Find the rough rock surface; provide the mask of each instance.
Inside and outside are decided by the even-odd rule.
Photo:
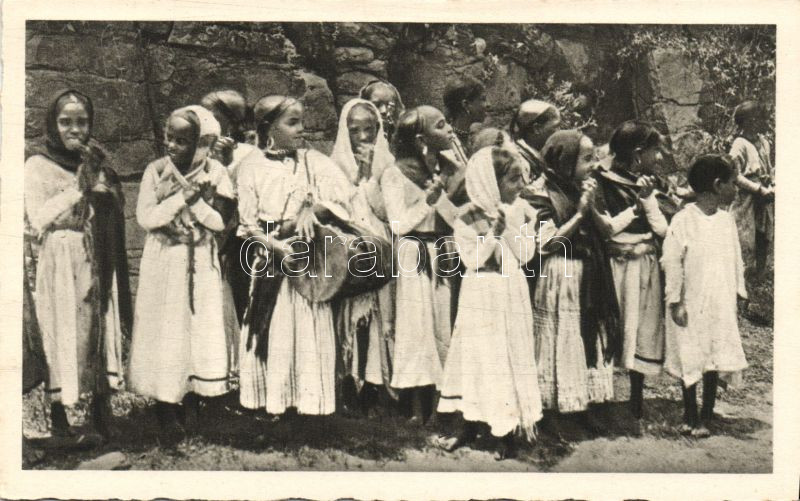
[[[173,109],[199,100],[207,91],[227,87],[241,91],[251,103],[265,94],[288,94],[302,98],[306,105],[306,126],[310,145],[329,153],[335,136],[338,110],[369,80],[386,77],[398,87],[407,107],[424,103],[442,107],[442,92],[449,79],[468,74],[483,81],[487,88],[487,125],[506,127],[519,101],[541,95],[549,78],[582,83],[612,97],[595,111],[600,127],[597,134],[601,141],[612,126],[639,113],[665,125],[672,134],[697,123],[703,82],[697,71],[677,54],[666,50],[655,51],[643,62],[640,82],[614,82],[603,77],[604,58],[612,54],[602,27],[579,25],[440,25],[373,23],[298,23],[82,22],[28,22],[26,36],[26,114],[25,137],[29,147],[42,136],[44,113],[51,95],[60,88],[76,87],[92,97],[96,110],[95,134],[111,152],[111,164],[125,179],[128,250],[135,276],[144,236],[134,217],[139,175],[148,163],[162,154],[163,121]]]

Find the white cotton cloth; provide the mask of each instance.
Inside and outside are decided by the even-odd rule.
[[[181,190],[174,191],[168,187],[208,181],[216,188],[217,195],[228,198],[234,198],[233,188],[224,167],[212,159],[184,176],[180,175],[167,156],[151,163],[146,169],[142,179],[137,207],[137,222],[148,231],[141,261],[130,361],[130,378],[133,391],[164,402],[179,403],[189,391],[205,396],[218,396],[230,390],[230,361],[223,304],[223,287],[216,245],[212,232],[224,229],[222,218],[210,204],[201,199],[191,206],[187,206]],[[188,270],[189,246],[176,241],[160,230],[168,226],[176,231],[184,230],[187,217],[195,222],[191,230],[194,241],[194,312],[190,310]]]
[[[507,227],[501,235],[480,234],[474,225],[466,223],[463,217],[455,221],[454,234],[463,263],[467,269],[460,288],[457,317],[444,369],[438,411],[443,412],[461,411],[465,420],[488,423],[494,436],[503,436],[519,428],[528,438],[533,438],[535,422],[543,416],[535,353],[532,310],[527,280],[521,266],[533,257],[536,245],[524,245],[523,239],[532,237],[533,224],[523,225],[536,220],[534,210],[523,199],[518,199],[506,209]],[[473,207],[467,206],[464,212],[478,206],[477,200],[497,206],[500,200],[489,146],[472,157],[467,172],[467,188]]]
[[[289,280],[284,279],[280,286],[269,328],[267,361],[263,361],[256,356],[254,349],[247,350],[250,325],[243,325],[240,340],[240,404],[249,409],[265,408],[268,413],[279,414],[294,406],[300,414],[325,415],[335,412],[335,366],[336,358],[335,335],[331,303],[312,303],[296,291]],[[238,234],[244,238],[261,232],[261,222],[288,220],[295,219],[309,193],[316,202],[327,202],[329,206],[341,206],[347,214],[348,182],[338,167],[326,156],[316,151],[302,149],[297,151],[297,161],[289,156],[282,160],[267,159],[262,155],[249,155],[239,167],[238,184],[240,223]]]
[[[42,334],[43,346],[48,365],[49,377],[47,391],[53,400],[59,400],[65,405],[73,405],[78,402],[81,393],[92,391],[94,387],[94,370],[90,357],[93,352],[90,345],[91,305],[86,300],[92,284],[91,264],[85,249],[83,228],[78,227],[79,221],[76,208],[82,196],[78,189],[76,176],[45,157],[37,155],[25,162],[25,211],[33,230],[43,240],[39,248],[34,299],[37,318]],[[105,321],[105,341],[107,365],[104,369],[112,389],[120,388],[123,379],[122,338],[115,275]]]
[[[744,278],[744,268],[736,225],[731,214],[722,209],[709,216],[694,204],[690,204],[672,218],[663,247],[662,263],[666,279],[665,296],[667,305],[683,300],[688,314],[688,323],[686,327],[677,326],[667,312],[665,371],[682,380],[687,388],[699,381],[706,371],[719,371],[730,383],[739,383],[740,372],[747,367],[738,327],[736,296],[747,297]]]

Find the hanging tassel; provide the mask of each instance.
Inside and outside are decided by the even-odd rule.
[[[195,263],[195,245],[194,234],[192,230],[189,235],[188,250],[188,261],[187,265],[189,294],[189,304],[191,313],[194,315],[195,311],[194,304],[194,285]]]

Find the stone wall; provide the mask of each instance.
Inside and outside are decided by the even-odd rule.
[[[138,182],[146,164],[164,153],[161,143],[163,122],[172,109],[198,101],[203,94],[222,87],[240,90],[251,102],[268,93],[296,95],[305,101],[308,138],[313,145],[328,154],[336,133],[337,110],[369,80],[386,77],[398,87],[407,106],[428,103],[442,108],[442,91],[449,78],[468,74],[483,80],[487,87],[488,125],[506,127],[515,108],[523,99],[542,96],[554,82],[565,80],[603,91],[604,97],[595,110],[599,126],[594,132],[595,140],[603,141],[616,123],[641,115],[655,119],[671,131],[697,121],[696,97],[703,86],[696,70],[669,52],[655,52],[643,64],[642,78],[634,82],[612,81],[604,71],[614,54],[612,27],[579,25],[450,25],[345,23],[48,22],[28,22],[26,37],[26,113],[25,136],[29,145],[41,138],[44,112],[54,92],[70,85],[83,91],[95,100],[96,118],[95,136],[111,151],[111,163],[124,179],[129,253],[135,283],[144,235],[134,219]]]

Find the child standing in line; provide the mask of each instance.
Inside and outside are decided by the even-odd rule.
[[[612,271],[602,237],[604,222],[596,207],[597,182],[590,175],[594,165],[594,146],[591,140],[576,130],[552,133],[542,150],[545,165],[543,189],[530,202],[537,211],[537,233],[538,251],[542,257],[533,298],[533,312],[539,385],[543,407],[551,412],[545,415],[543,426],[557,436],[560,432],[556,413],[586,412],[591,404],[600,403],[613,399],[613,370],[609,362],[620,354],[621,346],[620,318]],[[582,415],[586,424],[595,430],[599,426],[591,411]]]
[[[230,391],[229,359],[223,307],[223,289],[215,235],[225,229],[225,221],[220,211],[220,198],[234,200],[234,191],[227,172],[221,164],[209,157],[209,152],[220,133],[220,125],[209,111],[199,106],[189,106],[174,111],[167,120],[165,135],[166,156],[151,162],[144,172],[137,205],[137,221],[147,232],[141,264],[129,369],[132,390],[155,400],[162,444],[175,444],[182,440],[186,432],[178,420],[181,414],[196,421],[200,397],[217,397]]]
[[[658,375],[661,371],[664,358],[664,333],[663,292],[658,259],[658,244],[667,231],[667,222],[659,207],[652,178],[645,174],[662,160],[662,137],[650,124],[628,120],[620,125],[611,136],[610,149],[614,156],[611,168],[599,170],[598,179],[605,209],[603,217],[607,221],[606,248],[610,259],[623,328],[622,355],[619,365],[628,370],[631,384],[630,406],[633,416],[639,421],[643,416],[643,392],[645,375]]]
[[[672,219],[664,242],[662,262],[666,280],[665,298],[669,313],[667,317],[665,370],[682,381],[685,413],[682,433],[698,437],[710,436],[706,423],[712,419],[718,381],[721,373],[733,383],[740,379],[740,371],[747,367],[737,323],[737,295],[746,298],[742,258],[736,224],[731,214],[719,208],[730,203],[736,194],[736,172],[729,158],[718,155],[704,155],[694,162],[689,173],[689,182],[696,195],[696,202],[688,205]],[[696,400],[696,385],[703,378],[703,406],[699,417]]]
[[[460,435],[442,444],[446,450],[451,451],[476,439],[480,421],[489,425],[492,435],[501,441],[497,459],[515,456],[515,432],[519,431],[529,441],[533,441],[536,423],[542,416],[534,347],[533,319],[527,283],[521,267],[534,256],[533,232],[536,215],[532,208],[518,196],[524,185],[525,161],[517,154],[513,145],[500,134],[496,146],[480,149],[470,160],[466,181],[471,203],[462,208],[460,216],[454,223],[454,235],[467,272],[463,280],[454,332],[444,368],[438,411],[443,412],[461,412],[466,422]]]

